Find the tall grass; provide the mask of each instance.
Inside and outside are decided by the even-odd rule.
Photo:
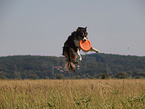
[[[0,109],[53,109],[145,109],[145,80],[0,80]]]

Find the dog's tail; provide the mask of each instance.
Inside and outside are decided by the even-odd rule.
[[[74,65],[76,64],[70,61],[67,61],[64,68],[66,70],[68,70],[72,72],[75,72],[76,66]]]

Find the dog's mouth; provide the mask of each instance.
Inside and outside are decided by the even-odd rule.
[[[83,41],[86,41],[88,39],[85,37],[84,36]]]

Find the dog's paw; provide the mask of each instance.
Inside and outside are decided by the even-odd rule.
[[[72,61],[72,63],[76,64],[80,63],[77,61]]]
[[[82,58],[82,57],[80,57],[79,59],[81,62]]]
[[[98,53],[101,51],[97,50],[94,52]]]

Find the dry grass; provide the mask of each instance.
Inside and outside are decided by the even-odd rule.
[[[143,80],[0,80],[0,109],[52,109],[87,109],[85,108],[92,109],[145,109],[145,80],[141,79]]]

